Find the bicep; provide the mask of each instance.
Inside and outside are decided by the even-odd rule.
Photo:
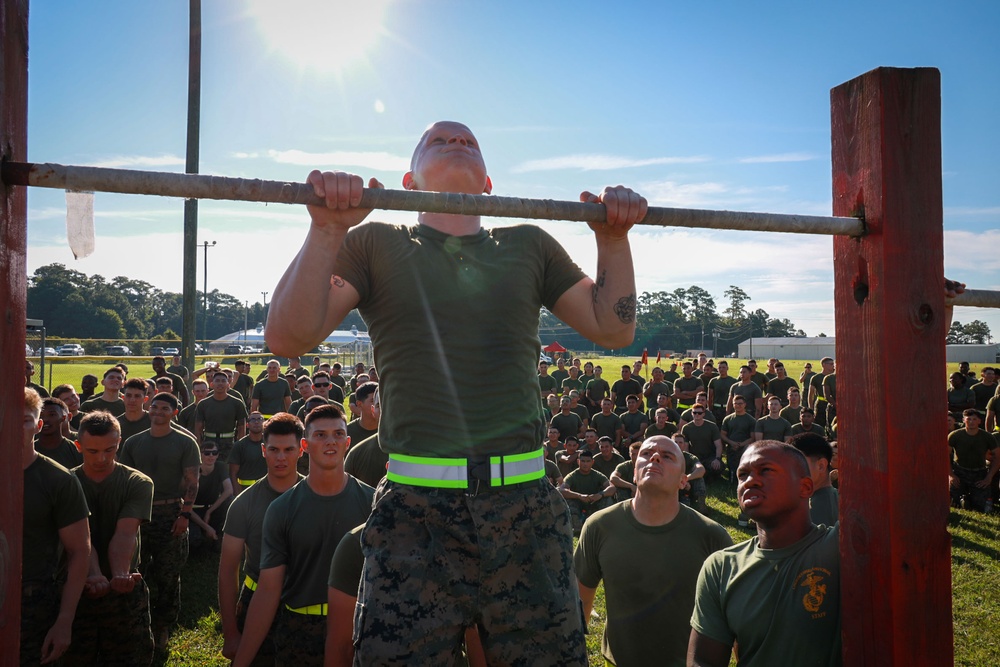
[[[63,547],[70,556],[81,553],[88,555],[90,547],[90,536],[89,523],[87,518],[83,518],[58,530],[58,534]]]
[[[688,652],[688,665],[694,667],[725,667],[729,665],[732,647],[700,633],[696,630],[692,629],[689,641]]]
[[[322,338],[315,342],[318,344],[340,325],[349,313],[359,305],[360,295],[356,288],[349,282],[338,276],[332,276],[331,285],[327,299],[326,317],[324,321],[323,330],[320,334]]]
[[[596,318],[594,312],[594,280],[588,277],[584,277],[564,292],[555,303],[551,312],[559,319],[586,337],[590,337],[598,334]]]

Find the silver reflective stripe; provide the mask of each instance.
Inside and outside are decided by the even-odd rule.
[[[522,458],[518,460],[522,455],[518,455],[507,457],[491,457],[491,485],[495,486],[524,481],[524,477],[540,472],[544,474],[544,452],[540,450],[531,454],[531,458]],[[517,480],[512,478],[523,478]]]
[[[465,459],[455,459],[455,465],[439,465],[403,460],[394,456],[390,456],[388,471],[393,477],[415,480],[423,480],[427,482],[444,482],[447,486],[463,488],[467,487],[467,468]]]

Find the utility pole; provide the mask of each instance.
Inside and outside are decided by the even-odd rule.
[[[196,332],[196,280],[198,213],[198,200],[193,198],[184,200],[183,272],[182,285],[182,356],[187,367],[193,370]],[[201,0],[189,0],[189,55],[186,157],[185,174],[199,174],[200,140],[201,41]]]
[[[206,351],[207,349],[207,306],[208,302],[207,277],[207,252],[210,247],[216,247],[216,241],[210,242],[206,241],[200,244],[204,249],[204,273],[203,296],[203,334],[202,338],[206,341]]]
[[[266,329],[267,311],[267,304],[266,297],[269,292],[265,291],[260,292],[263,296],[263,323]]]

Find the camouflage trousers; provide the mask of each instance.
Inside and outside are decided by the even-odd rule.
[[[36,666],[40,664],[42,646],[46,636],[57,618],[61,596],[61,587],[53,583],[49,582],[45,584],[24,585],[22,589],[20,629],[20,667]]]
[[[152,507],[152,520],[141,527],[141,560],[140,571],[149,588],[151,624],[154,632],[158,629],[171,627],[177,620],[180,609],[180,575],[189,553],[188,532],[178,536],[172,535],[172,527],[180,510],[178,505],[167,505]]]
[[[571,513],[572,526],[575,534],[579,534],[587,518],[595,513],[612,505],[617,502],[615,499],[606,497],[592,503],[585,503],[576,499],[570,499],[566,501]]]
[[[459,490],[422,488],[383,480],[376,491],[373,511],[361,536],[365,562],[354,622],[355,665],[454,665],[459,660],[465,628],[476,626],[489,665],[587,665],[581,604],[572,565],[572,535],[568,508],[560,493],[544,480],[482,492],[474,496]]]
[[[255,657],[251,662],[251,667],[269,667],[275,665],[275,652],[273,640],[273,622],[272,628],[262,642]],[[254,592],[245,585],[241,589],[236,609],[236,618],[237,628],[242,635],[245,623],[248,610],[254,594]]]
[[[150,627],[149,600],[148,589],[143,581],[138,581],[131,593],[121,594],[111,592],[100,598],[81,597],[73,625],[72,643],[64,659],[66,667],[117,666],[124,667],[147,666],[151,663],[153,655],[153,640]]]
[[[277,613],[273,627],[273,634],[275,653],[274,667],[322,667],[324,663],[324,654],[326,635],[327,619],[325,615],[308,615],[291,612],[282,604]]]

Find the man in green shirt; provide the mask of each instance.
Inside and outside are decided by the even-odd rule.
[[[759,386],[752,381],[752,371],[748,365],[740,366],[739,373],[739,381],[733,384],[730,389],[727,407],[727,411],[732,412],[734,409],[732,402],[735,396],[742,396],[746,401],[747,412],[756,418],[763,415],[763,394]]]
[[[267,362],[266,369],[266,377],[254,385],[249,412],[260,411],[266,418],[281,412],[287,412],[291,402],[291,391],[286,380],[280,376],[280,364],[276,359],[272,359]]]
[[[621,369],[621,379],[615,382],[611,387],[611,397],[616,413],[621,414],[627,410],[627,398],[632,395],[639,396],[642,391],[642,384],[632,376],[632,369],[627,365],[623,365]]]
[[[643,395],[645,398],[645,405],[652,406],[658,405],[658,396],[663,395],[670,396],[674,393],[672,383],[665,381],[663,369],[655,366],[651,372],[651,380],[644,385],[643,390]]]
[[[537,379],[541,397],[542,399],[546,398],[549,394],[557,394],[558,387],[555,378],[548,373],[548,362],[543,360],[538,363],[538,372]]]
[[[725,528],[679,503],[679,491],[686,483],[684,458],[678,446],[667,437],[657,436],[642,442],[635,463],[635,497],[592,515],[584,525],[574,556],[585,618],[589,619],[598,583],[604,582],[607,617],[601,648],[606,664],[684,666],[690,632],[690,616],[694,606],[696,577],[708,555],[733,544]],[[666,568],[623,567],[623,563],[632,562],[636,554],[641,554],[644,563],[670,563]]]
[[[805,456],[809,465],[810,475],[813,482],[813,493],[809,500],[810,518],[813,524],[831,526],[839,522],[839,494],[837,489],[833,487],[830,478],[831,465],[834,458],[833,448],[824,436],[811,432],[805,432],[793,437],[791,444]]]
[[[563,483],[559,486],[559,491],[566,500],[572,516],[574,531],[578,533],[587,519],[597,511],[609,506],[616,492],[616,488],[604,474],[593,470],[594,460],[593,454],[586,450],[579,450],[578,469],[571,472],[565,476]]]
[[[776,396],[770,396],[767,403],[769,414],[757,420],[754,433],[754,437],[755,441],[766,440],[775,440],[789,443],[792,435],[791,426],[787,421],[780,417],[781,402]]]
[[[265,513],[270,504],[303,478],[296,470],[296,462],[301,454],[303,427],[298,418],[286,413],[282,413],[270,419],[259,430],[263,446],[258,444],[256,448],[265,465],[265,477],[250,486],[232,502],[227,515],[219,564],[219,609],[224,639],[222,652],[225,658],[233,659],[241,640],[247,613],[260,577],[260,554]],[[252,664],[274,664],[273,640],[269,629]],[[251,415],[252,422],[261,416],[259,412]],[[241,581],[239,577],[242,571],[246,577]],[[251,424],[251,436],[256,427]]]
[[[648,426],[648,419],[644,413],[640,411],[640,400],[638,395],[631,395],[626,398],[627,411],[621,414],[622,427],[624,432],[622,441],[619,445],[620,451],[627,451],[626,448],[630,443],[643,440],[645,431]]]
[[[219,461],[226,463],[234,442],[243,438],[246,433],[247,410],[244,402],[229,392],[230,384],[228,376],[225,372],[216,372],[212,380],[212,394],[200,402],[195,411],[195,435],[199,443],[214,439],[219,445]]]
[[[668,420],[669,413],[667,408],[661,407],[655,410],[655,421],[647,427],[644,436],[644,440],[656,435],[671,437],[678,431],[678,426]]]
[[[718,365],[718,375],[710,380],[707,387],[710,406],[716,417],[716,423],[720,424],[727,413],[727,405],[730,389],[739,379],[728,375],[728,362],[722,359]]]
[[[825,438],[825,430],[819,425],[814,423],[815,415],[813,410],[809,408],[801,408],[800,415],[800,422],[792,425],[791,433],[793,437],[803,433],[813,433]]]
[[[691,361],[684,361],[682,366],[683,376],[676,379],[673,383],[674,392],[672,397],[678,411],[684,411],[691,407],[694,403],[698,393],[704,389],[704,385],[699,378],[693,376],[693,365]]]
[[[47,397],[42,400],[41,418],[42,426],[34,441],[35,450],[70,470],[83,462],[74,441],[63,436],[63,426],[68,419],[68,410],[64,402],[57,398]]]
[[[244,360],[237,360],[234,365],[238,375],[232,383],[232,388],[243,397],[245,403],[249,408],[254,381],[250,374],[250,365]]]
[[[742,510],[757,523],[757,537],[717,552],[706,559],[698,578],[687,664],[708,667],[724,667],[730,664],[734,644],[738,645],[740,666],[798,665],[811,664],[835,667],[841,665],[840,557],[838,527],[816,526],[810,520],[809,499],[814,490],[808,464],[801,452],[790,446],[776,441],[759,441],[747,447],[738,470],[738,499]]]
[[[586,384],[585,391],[586,399],[592,415],[601,411],[601,406],[603,399],[610,397],[610,386],[606,380],[602,377],[603,370],[601,366],[594,366],[594,377]]]
[[[101,384],[104,388],[103,393],[87,400],[81,405],[80,412],[85,413],[100,410],[107,411],[117,418],[125,412],[125,405],[120,395],[120,391],[125,380],[124,374],[118,367],[111,367],[104,372]]]
[[[359,416],[348,423],[347,430],[352,443],[359,443],[377,433],[381,414],[381,405],[377,383],[369,381],[359,386],[355,392],[352,409]]]
[[[990,434],[979,428],[980,420],[978,411],[973,407],[963,411],[964,428],[953,431],[948,437],[948,444],[951,449],[952,462],[949,480],[953,507],[959,507],[964,496],[966,508],[981,512],[985,511],[990,489],[990,485],[1000,466],[1000,458],[997,440]],[[993,453],[992,464],[987,468],[986,457],[989,452]]]
[[[630,458],[618,465],[609,477],[609,479],[617,488],[615,500],[619,502],[633,498],[636,490],[635,479],[635,465],[639,450],[642,444],[641,442],[634,442],[629,447]]]
[[[610,438],[606,437],[598,440],[599,453],[593,459],[593,470],[599,472],[609,478],[618,466],[620,464],[625,462],[625,458],[615,451]]]
[[[153,495],[153,480],[144,474],[115,461],[120,442],[119,423],[107,412],[93,412],[85,416],[81,423],[77,445],[82,455],[83,463],[73,471],[82,485],[91,514],[89,519],[92,547],[91,567],[86,586],[86,595],[81,598],[73,628],[73,641],[65,659],[65,665],[148,665],[153,656],[148,593],[145,582],[138,573],[139,541],[140,524],[150,521]]]
[[[289,414],[297,415],[299,411],[304,405],[307,399],[314,395],[313,382],[309,376],[302,376],[297,379],[296,383],[296,387],[299,397],[291,402],[288,411]]]
[[[788,401],[786,405],[779,414],[783,418],[793,425],[793,426],[801,421],[800,413],[803,408],[801,401],[801,395],[800,391],[797,387],[793,387],[788,390],[787,397]]]
[[[818,374],[814,374],[810,380],[808,395],[807,405],[815,410],[816,414],[816,423],[825,427],[829,423],[826,417],[827,403],[823,389],[823,383],[826,376],[835,372],[835,362],[833,358],[829,357],[824,357],[821,361],[822,372]]]
[[[624,428],[620,417],[612,411],[613,404],[610,398],[605,398],[601,400],[601,411],[593,416],[591,420],[591,425],[596,431],[599,437],[606,436],[611,438],[617,450],[622,439]]]
[[[166,377],[170,379],[173,387],[172,393],[179,398],[180,407],[187,405],[190,401],[186,385],[183,378],[173,373],[167,371],[164,357],[160,356],[155,356],[152,361],[153,379],[157,379]]]
[[[228,468],[234,496],[238,495],[267,474],[267,468],[265,454],[263,450],[265,421],[262,414],[257,411],[249,415],[247,419],[247,435],[236,443],[230,453],[228,461]]]
[[[743,453],[748,445],[755,441],[754,435],[756,420],[746,411],[747,401],[741,396],[734,396],[733,401],[734,412],[724,418],[720,431],[723,442],[727,445],[728,452],[727,459],[729,474],[729,483],[731,490],[735,495],[736,487],[736,472]],[[741,522],[746,520],[742,517]]]
[[[374,490],[344,472],[343,461],[350,442],[342,409],[331,404],[313,409],[306,418],[304,445],[311,459],[308,476],[272,502],[265,515],[261,541],[260,574],[233,663],[234,667],[249,667],[273,623],[276,664],[321,665],[325,642],[327,590],[326,581],[334,551],[344,534],[368,518]]]
[[[681,430],[689,444],[691,453],[693,453],[705,467],[707,477],[718,477],[722,471],[722,443],[720,430],[716,424],[705,420],[706,408],[702,406],[695,406],[692,410],[693,421],[685,425]]]
[[[559,395],[563,393],[562,389],[563,381],[570,377],[570,373],[566,368],[565,363],[565,359],[561,357],[556,359],[557,370],[551,372],[551,376],[555,382],[556,387],[556,391]]]
[[[572,365],[568,370],[569,376],[561,381],[560,386],[562,395],[566,395],[571,391],[578,391],[582,389],[583,385],[580,379],[580,372],[578,368]]]
[[[24,474],[23,527],[21,545],[21,586],[20,661],[23,666],[58,660],[71,644],[71,632],[78,603],[86,581],[90,559],[89,511],[79,480],[61,465],[36,452],[33,441],[41,426],[41,397],[28,386],[24,390],[23,433],[21,457]],[[61,588],[57,577],[61,574],[64,578]],[[4,652],[13,652],[13,647],[7,646]],[[5,607],[14,601],[4,600]]]
[[[581,436],[584,429],[584,425],[578,414],[571,411],[571,398],[567,395],[560,397],[560,411],[551,418],[549,425],[558,429],[560,433],[560,438],[564,440],[571,435],[577,437]]]
[[[775,365],[776,376],[768,381],[768,387],[767,391],[774,396],[778,397],[783,407],[788,405],[787,395],[790,388],[798,386],[797,382],[792,378],[787,375],[784,364],[779,361]]]

